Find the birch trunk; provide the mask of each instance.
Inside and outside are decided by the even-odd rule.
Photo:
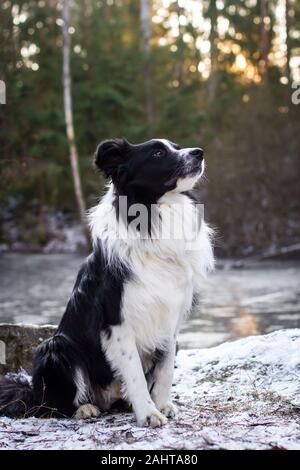
[[[71,82],[70,59],[70,53],[71,41],[69,32],[70,22],[70,0],[63,0],[63,28],[62,26],[63,33],[63,80],[64,102],[64,108],[66,128],[66,132],[69,145],[69,155],[72,173],[75,195],[79,213],[80,219],[87,241],[89,241],[89,239],[86,218],[86,208],[82,188],[79,167],[79,162],[78,153],[75,141],[75,136],[73,120],[72,100],[71,93]]]
[[[290,18],[289,14],[290,10],[290,0],[285,0],[285,12],[286,32],[286,72],[285,72],[289,82],[290,85],[291,81],[291,71],[290,67],[291,51],[290,27]]]
[[[140,0],[140,16],[143,39],[144,64],[143,69],[144,86],[145,102],[145,112],[147,121],[149,128],[149,136],[151,136],[152,129],[154,120],[154,115],[152,93],[152,76],[150,60],[151,49],[150,44],[151,33],[150,18],[150,5],[149,0]]]
[[[213,102],[215,100],[216,96],[218,81],[218,75],[217,77],[218,69],[218,55],[217,42],[218,38],[217,25],[218,14],[215,1],[211,0],[209,7],[209,11],[210,23],[211,23],[209,39],[210,43],[210,53],[211,67],[210,74],[208,82],[208,96],[209,102]]]
[[[269,62],[268,58],[269,52],[269,34],[267,29],[265,20],[269,17],[269,7],[268,0],[261,0],[261,54],[262,58],[261,65],[261,71],[262,81],[264,85],[268,85],[268,68]]]

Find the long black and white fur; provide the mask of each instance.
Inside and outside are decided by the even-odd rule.
[[[72,416],[78,418],[97,417],[101,411],[110,409],[120,399],[131,405],[139,425],[161,426],[177,412],[171,400],[171,390],[177,334],[182,322],[191,310],[193,299],[201,289],[202,279],[214,264],[211,242],[211,229],[202,221],[200,229],[187,248],[186,239],[162,239],[152,236],[156,228],[150,224],[147,237],[121,237],[115,232],[131,218],[122,212],[119,202],[120,196],[126,196],[129,205],[142,204],[149,210],[155,204],[156,222],[164,226],[172,213],[176,224],[182,224],[182,216],[176,212],[183,204],[185,208],[185,225],[189,225],[196,218],[195,197],[192,192],[193,186],[201,176],[204,168],[203,151],[198,148],[183,148],[164,139],[156,139],[134,146],[121,138],[101,142],[95,156],[95,164],[111,181],[101,202],[90,211],[89,218],[93,242],[93,251],[81,267],[65,312],[55,335],[38,348],[34,362],[32,381],[25,381],[23,376],[11,374],[0,381],[0,414],[16,417],[25,416]]]

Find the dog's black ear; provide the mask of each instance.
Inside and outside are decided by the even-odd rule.
[[[94,161],[97,168],[101,171],[108,177],[112,177],[115,175],[118,168],[122,163],[125,163],[128,150],[130,144],[124,139],[111,139],[103,141],[99,144],[95,153],[95,159]]]

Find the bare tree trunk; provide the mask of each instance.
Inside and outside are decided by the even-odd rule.
[[[269,43],[269,34],[266,25],[266,19],[269,18],[269,4],[268,0],[261,0],[261,52],[262,60],[261,71],[262,81],[264,85],[268,85],[268,71],[269,61],[268,57],[270,44]]]
[[[217,25],[218,14],[215,0],[210,0],[209,8],[208,12],[210,19],[210,23],[211,23],[209,39],[210,43],[210,53],[211,67],[210,74],[208,82],[208,97],[210,103],[215,100],[216,96],[218,81],[218,75],[217,77],[218,69],[218,53],[217,42],[218,38]]]
[[[179,6],[178,2],[176,2],[175,8],[177,13],[177,17],[179,34],[177,41],[177,45],[178,49],[177,54],[177,60],[174,69],[174,75],[173,73],[174,79],[178,82],[178,86],[179,86],[183,83],[184,68],[183,64],[184,58],[183,56],[184,54],[182,50],[183,40],[183,33],[182,29],[183,29],[179,21],[179,18],[182,13],[183,8]]]
[[[152,74],[150,60],[151,51],[150,44],[151,33],[150,12],[150,5],[149,0],[140,0],[140,14],[141,26],[143,37],[144,66],[143,69],[144,84],[145,102],[145,109],[146,117],[149,128],[149,135],[151,135],[154,119],[153,101],[152,94]]]
[[[289,14],[291,6],[290,4],[290,0],[285,0],[285,12],[286,32],[286,68],[285,72],[288,79],[290,85],[291,79],[291,71],[290,66],[291,52],[291,48],[290,27],[290,18]]]
[[[69,33],[70,21],[70,0],[64,0],[63,3],[63,78],[64,100],[64,108],[66,127],[66,131],[69,144],[69,153],[73,179],[75,194],[81,223],[88,241],[89,239],[86,218],[86,208],[82,188],[79,167],[79,162],[77,149],[75,141],[75,135],[73,121],[72,101],[71,92],[70,54],[70,50],[71,42]]]

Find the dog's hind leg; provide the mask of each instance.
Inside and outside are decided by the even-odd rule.
[[[118,374],[121,379],[123,387],[122,390],[124,398],[128,400],[132,405],[134,411],[139,425],[156,427],[167,423],[167,419],[163,414],[158,411],[150,396],[148,389],[146,380],[142,365],[136,345],[134,336],[130,330],[123,325],[111,327],[111,335],[103,334],[101,339],[107,358],[110,363],[113,370]]]
[[[83,404],[85,405],[81,405],[74,414],[73,417],[76,419],[81,419],[96,418],[100,416],[100,410],[95,406],[91,404]]]
[[[54,337],[46,341],[38,348],[35,359],[33,374],[33,385],[35,400],[35,406],[32,414],[46,416],[69,417],[73,415],[79,405],[89,403],[88,387],[83,381],[84,374],[78,374],[81,370],[76,352],[71,345],[67,338],[61,335],[55,335]]]
[[[74,400],[74,405],[79,406],[73,416],[74,418],[79,419],[86,419],[94,417],[98,417],[100,414],[100,410],[90,402],[93,400],[90,394],[90,385],[88,381],[85,377],[83,372],[81,368],[77,367],[75,371],[74,377],[74,381],[76,386],[76,394]]]

